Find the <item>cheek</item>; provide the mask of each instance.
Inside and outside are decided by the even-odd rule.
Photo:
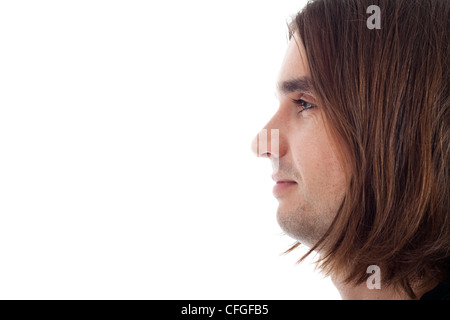
[[[320,192],[330,188],[339,187],[343,183],[344,173],[336,155],[331,147],[331,143],[328,138],[325,131],[319,126],[311,126],[305,128],[306,130],[300,132],[296,138],[298,142],[293,151],[294,160],[296,168],[299,173],[304,188],[313,192]]]

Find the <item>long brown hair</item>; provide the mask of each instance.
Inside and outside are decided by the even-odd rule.
[[[402,289],[415,299],[415,284],[434,283],[449,275],[450,256],[449,149],[450,142],[449,75],[449,29],[450,0],[318,0],[310,2],[295,18],[290,26],[290,38],[297,32],[305,48],[315,93],[324,111],[331,131],[350,152],[350,158],[341,158],[351,170],[348,190],[340,209],[327,233],[308,253],[318,250],[321,254],[318,264],[325,273],[343,276],[348,283],[363,283],[367,277],[366,269],[370,265],[380,265],[383,283]],[[366,23],[371,14],[365,12],[370,5],[377,5],[381,11],[381,29],[369,29]]]

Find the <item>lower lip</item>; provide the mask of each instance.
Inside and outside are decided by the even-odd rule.
[[[277,182],[275,186],[273,188],[273,194],[275,195],[279,195],[287,191],[297,184],[296,182]]]

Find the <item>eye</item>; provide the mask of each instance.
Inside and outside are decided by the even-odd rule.
[[[297,99],[299,100],[293,99],[292,100],[297,106],[301,108],[301,111],[300,109],[299,113],[304,111],[315,107],[315,105],[308,102],[302,99]]]

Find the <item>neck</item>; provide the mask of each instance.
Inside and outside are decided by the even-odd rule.
[[[365,282],[361,284],[357,285],[350,283],[346,283],[334,277],[331,279],[338,290],[343,300],[411,300],[411,297],[404,291],[399,288],[395,288],[392,286],[385,286],[381,285],[379,289],[373,288],[371,290]],[[429,288],[424,290],[418,290],[415,293],[418,300],[425,292],[427,292]]]
[[[341,282],[337,282],[333,280],[333,282],[338,290],[343,300],[408,300],[412,299],[405,293],[398,292],[392,288],[388,288],[372,289],[367,288],[365,283],[356,286],[351,284],[346,284]]]

